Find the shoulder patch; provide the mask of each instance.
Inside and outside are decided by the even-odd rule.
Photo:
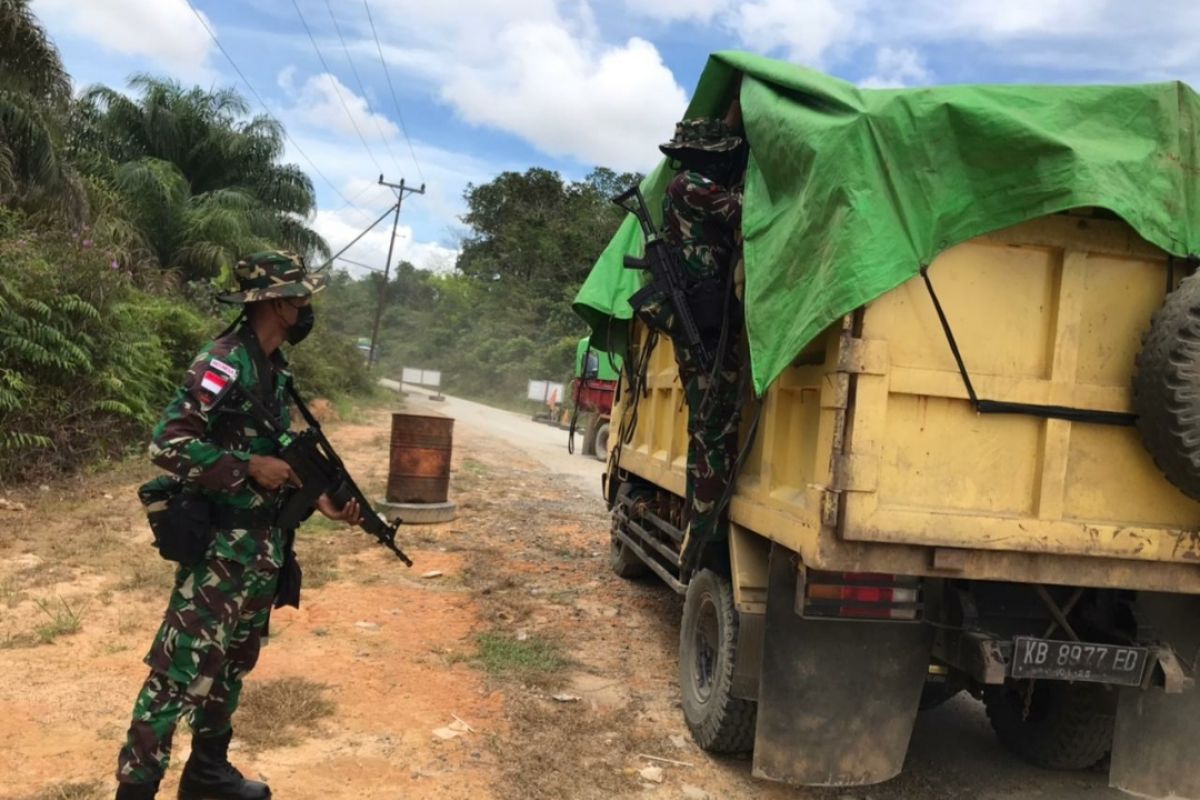
[[[207,411],[213,408],[221,398],[226,395],[235,382],[233,379],[217,370],[206,369],[200,374],[198,384],[195,391],[196,396],[201,404],[203,410]]]
[[[237,368],[231,365],[228,360],[214,357],[211,353],[200,355],[193,364],[188,373],[185,387],[191,394],[202,412],[209,412],[236,386],[239,372]]]
[[[220,372],[230,380],[236,381],[239,373],[237,369],[223,361],[216,358],[212,358],[209,363],[209,367],[213,370]]]

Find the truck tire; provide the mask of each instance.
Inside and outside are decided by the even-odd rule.
[[[581,446],[581,454],[587,456],[596,456],[596,437],[598,430],[599,415],[594,412],[589,412],[583,419],[584,428],[583,433],[583,438]]]
[[[738,753],[753,750],[757,703],[733,697],[732,687],[739,629],[738,617],[733,602],[733,589],[728,579],[708,569],[699,572],[688,584],[681,625],[679,673],[684,717],[695,741],[703,750],[719,753]]]
[[[1137,427],[1146,448],[1167,479],[1189,497],[1200,500],[1200,345],[1200,271],[1183,279],[1178,287],[1167,295],[1163,304],[1152,317],[1149,330],[1143,335],[1142,347],[1135,360],[1135,371],[1132,383],[1132,404],[1137,417]]]
[[[611,569],[617,576],[627,580],[634,580],[643,577],[649,573],[649,568],[632,549],[616,536],[614,534],[611,538],[609,561]]]
[[[955,697],[962,691],[961,685],[945,682],[927,682],[923,688],[919,703],[919,711],[927,711],[939,707]]]
[[[608,421],[603,421],[598,424],[595,435],[593,439],[593,449],[591,454],[600,461],[607,461],[608,457],[608,440],[610,428]]]
[[[1074,684],[1057,681],[1037,681],[1028,713],[1025,717],[1025,687],[1010,683],[1000,687],[989,687],[983,695],[989,719],[1000,743],[1017,755],[1038,766],[1051,769],[1074,770],[1086,769],[1101,761],[1111,751],[1114,723],[1116,692],[1097,684]]]
[[[649,568],[632,549],[621,540],[614,532],[610,538],[609,564],[612,570],[617,576],[627,580],[633,580],[644,577],[650,572]],[[618,488],[618,498],[622,500],[628,498],[635,491],[632,484],[624,481]],[[618,523],[614,516],[613,521],[614,530]]]

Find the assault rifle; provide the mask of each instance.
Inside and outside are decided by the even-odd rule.
[[[321,495],[326,493],[339,510],[352,499],[358,502],[362,514],[361,529],[374,536],[408,566],[412,567],[412,560],[395,544],[396,533],[401,521],[398,517],[391,524],[378,514],[351,476],[322,430],[319,422],[311,413],[293,387],[288,385],[292,398],[309,427],[296,435],[282,429],[261,402],[249,392],[243,393],[264,423],[270,427],[281,447],[278,457],[289,464],[301,482],[301,486],[293,489],[285,496],[274,525],[284,530],[294,530],[310,515]]]
[[[681,340],[676,343],[686,347],[698,356],[701,364],[706,365],[710,363],[709,355],[692,312],[687,293],[688,279],[678,258],[656,228],[639,186],[635,184],[625,192],[612,198],[612,202],[635,216],[640,225],[645,239],[644,255],[641,259],[627,254],[624,258],[624,267],[632,269],[647,270],[652,282],[630,298],[630,303],[636,310],[651,294],[662,293],[675,315]]]

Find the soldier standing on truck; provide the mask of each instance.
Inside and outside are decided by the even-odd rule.
[[[740,248],[742,186],[747,152],[745,140],[734,131],[741,118],[736,102],[725,119],[703,118],[680,121],[672,140],[659,149],[682,167],[666,188],[663,209],[664,235],[692,280],[688,292],[690,308],[712,363],[705,364],[699,353],[676,340],[675,355],[689,410],[686,502],[688,520],[680,558],[682,574],[686,576],[696,569],[706,544],[723,538],[724,500],[737,461],[740,388],[742,311],[734,290],[734,267]]]

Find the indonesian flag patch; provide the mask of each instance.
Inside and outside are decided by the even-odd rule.
[[[206,391],[214,395],[217,395],[224,390],[230,379],[225,376],[212,371],[205,371],[201,381],[201,388]]]
[[[236,379],[213,369],[206,369],[202,374],[196,394],[205,410],[211,409]]]

